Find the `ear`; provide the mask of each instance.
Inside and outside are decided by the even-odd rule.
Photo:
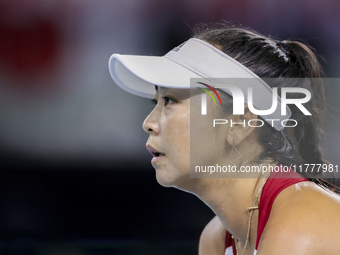
[[[230,127],[229,131],[227,135],[227,142],[231,145],[237,146],[238,145],[242,143],[249,135],[253,133],[255,129],[257,124],[255,120],[257,120],[258,116],[250,111],[247,105],[245,105],[244,108],[244,115],[230,115],[229,121],[230,125]],[[252,120],[254,121],[249,121]]]

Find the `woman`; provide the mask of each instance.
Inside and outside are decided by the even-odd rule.
[[[130,56],[115,54],[111,57],[109,64],[110,73],[117,84],[128,92],[141,96],[154,98],[155,107],[143,123],[143,128],[149,135],[146,147],[153,156],[151,162],[156,171],[156,178],[161,185],[174,187],[195,194],[217,214],[207,225],[202,233],[199,246],[199,254],[259,254],[340,254],[339,230],[340,226],[340,200],[335,187],[314,175],[317,171],[311,171],[310,165],[322,166],[326,171],[337,171],[336,167],[324,161],[319,144],[322,123],[325,115],[325,102],[321,80],[321,67],[314,54],[305,44],[292,41],[277,41],[248,29],[229,27],[217,28],[207,28],[197,32],[193,38],[161,57]],[[253,97],[248,95],[248,103],[241,102],[242,113],[234,114],[241,94],[246,95],[249,86],[244,85],[249,77],[252,82]],[[210,166],[208,175],[219,171],[224,178],[208,178],[204,166]],[[228,87],[223,87],[219,78],[227,78]],[[260,169],[255,175],[241,169]],[[276,101],[276,110],[266,111],[272,105],[272,101]],[[214,106],[213,97],[221,100],[219,105]],[[190,171],[192,175],[199,173],[198,178],[190,178]],[[286,97],[292,101],[287,105]],[[205,97],[207,91],[212,97]],[[300,88],[299,92],[291,88]],[[310,91],[311,99],[307,99]]]

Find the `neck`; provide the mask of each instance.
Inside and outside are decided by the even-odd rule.
[[[245,244],[247,237],[249,214],[246,208],[252,206],[256,196],[265,181],[265,178],[218,178],[210,178],[208,179],[201,179],[200,182],[201,188],[197,189],[199,191],[195,193],[200,199],[210,207],[219,218],[221,222],[228,231],[238,240],[242,248]],[[255,227],[252,226],[251,241],[256,240],[256,229],[257,215],[257,211],[253,216],[253,223]]]

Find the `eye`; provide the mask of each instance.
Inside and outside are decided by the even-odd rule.
[[[176,103],[177,101],[169,97],[165,96],[164,98],[163,96],[164,101],[164,105],[166,106],[170,104]]]
[[[164,97],[162,97],[164,101],[164,106],[168,106],[166,105],[176,103],[178,102],[176,100],[166,96]],[[152,99],[150,100],[153,105],[156,106],[158,102],[156,99]]]

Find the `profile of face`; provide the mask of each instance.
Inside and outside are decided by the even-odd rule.
[[[155,101],[156,103],[154,108],[145,120],[143,124],[143,128],[149,135],[147,143],[147,148],[153,155],[151,162],[156,171],[156,176],[157,180],[161,185],[169,187],[175,187],[185,190],[191,190],[198,180],[194,178],[190,178],[190,167],[193,165],[203,165],[221,163],[226,159],[226,142],[225,137],[229,129],[225,128],[215,129],[212,124],[218,110],[211,99],[207,101],[208,114],[202,117],[201,112],[201,90],[195,91],[187,89],[174,89],[159,87],[156,92]],[[189,153],[193,151],[196,153]]]

